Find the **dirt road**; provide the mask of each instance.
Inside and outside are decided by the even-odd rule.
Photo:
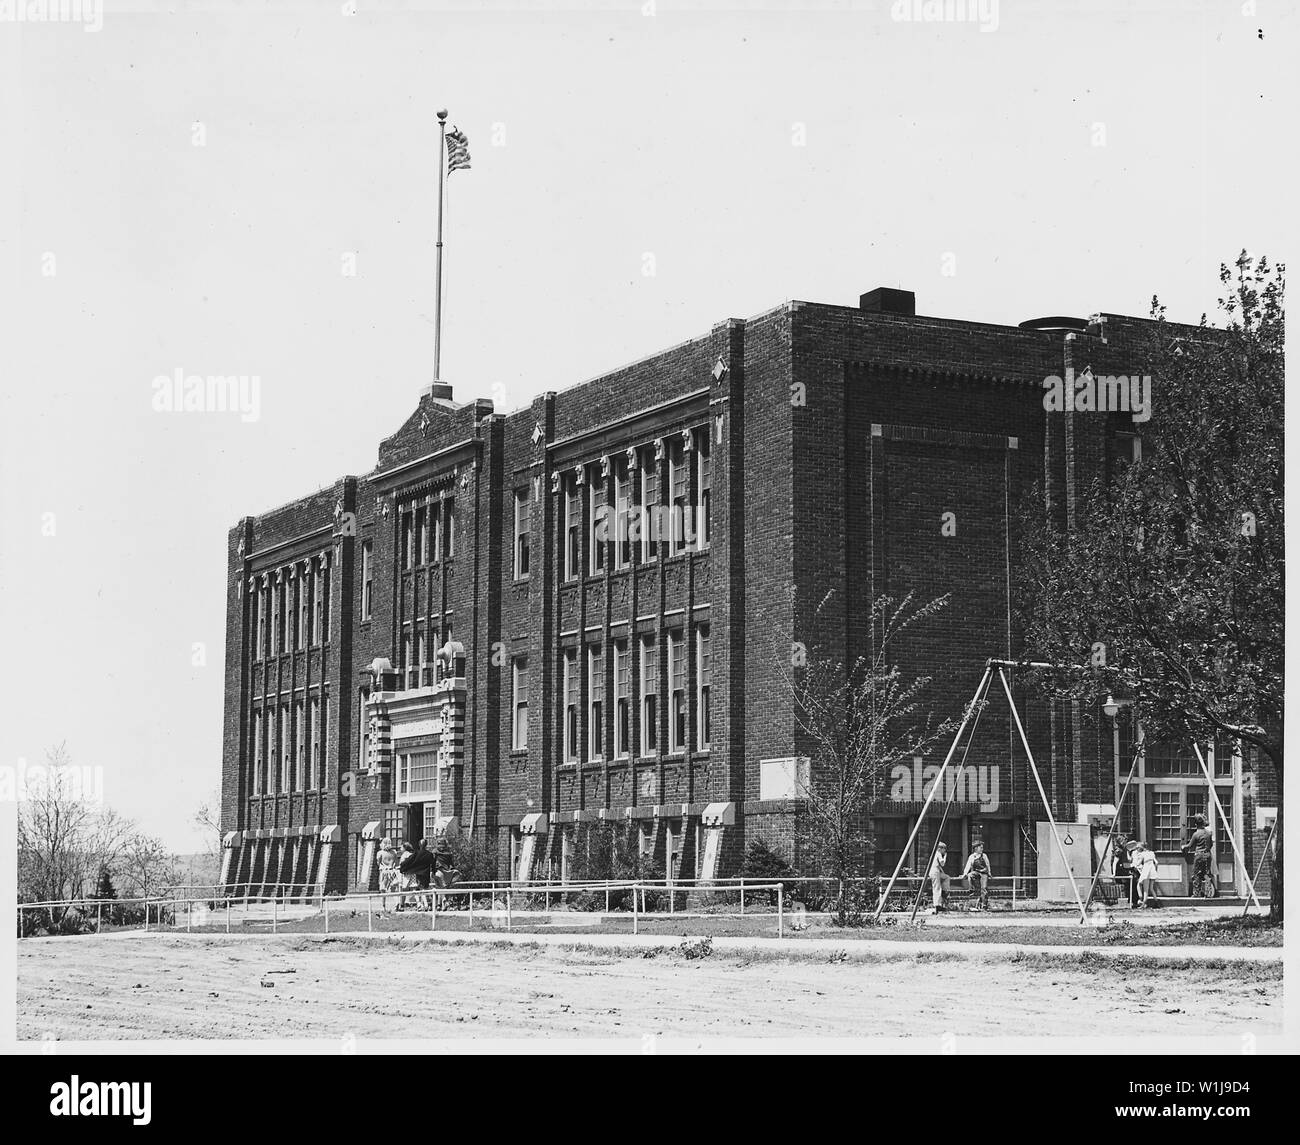
[[[143,939],[28,940],[19,945],[17,990],[18,1036],[22,1040],[147,1038],[174,1039],[519,1037],[543,1032],[559,1036],[878,1036],[1007,1035],[1218,1035],[1250,1031],[1263,1035],[1282,1031],[1282,981],[1264,968],[1104,969],[926,956],[863,964],[718,955],[691,961],[674,952],[655,957],[558,949],[449,946],[431,943],[249,939],[241,941],[152,937]]]

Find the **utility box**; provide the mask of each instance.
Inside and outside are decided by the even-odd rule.
[[[1086,894],[1093,874],[1092,827],[1087,823],[1057,823],[1056,830],[1060,845],[1053,838],[1051,824],[1043,820],[1037,824],[1037,866],[1038,898],[1043,901],[1060,902],[1075,902],[1075,895],[1068,875],[1073,874],[1081,896]],[[1068,870],[1062,860],[1062,849],[1068,862]]]

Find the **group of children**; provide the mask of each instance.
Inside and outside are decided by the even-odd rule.
[[[380,843],[378,855],[379,887],[384,896],[381,902],[381,910],[387,910],[387,895],[395,892],[398,896],[396,911],[402,911],[411,907],[418,911],[431,910],[433,906],[430,888],[435,876],[449,870],[449,858],[444,840],[438,839],[435,852],[430,850],[426,839],[420,839],[417,845],[407,841],[403,842],[400,855],[390,838],[383,838]],[[416,891],[413,896],[401,892]],[[439,878],[439,886],[445,881]]]
[[[1157,856],[1145,843],[1137,840],[1128,841],[1122,834],[1117,837],[1113,874],[1122,885],[1128,883],[1129,903],[1135,907],[1149,907],[1158,870]],[[971,912],[989,910],[989,887],[991,868],[982,840],[972,844],[972,851],[959,878],[974,892],[976,904],[970,907]],[[949,888],[953,878],[946,872],[947,843],[939,842],[928,876],[932,890],[932,913],[948,911]],[[1203,817],[1198,816],[1192,825],[1197,829],[1185,850],[1195,853],[1194,885],[1199,885],[1202,868],[1209,869],[1212,841],[1207,847],[1201,838],[1210,839]]]

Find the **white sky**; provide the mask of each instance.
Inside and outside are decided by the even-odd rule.
[[[188,822],[194,806],[220,783],[226,530],[239,519],[373,466],[378,441],[404,420],[431,375],[438,107],[468,135],[474,168],[449,180],[442,371],[460,400],[491,396],[502,411],[791,297],[848,305],[877,284],[914,289],[920,314],[1010,323],[1045,314],[1144,313],[1158,293],[1175,319],[1195,321],[1218,297],[1217,266],[1243,248],[1285,259],[1295,192],[1279,148],[1294,148],[1295,13],[1281,3],[1000,3],[996,24],[895,22],[890,3],[659,8],[643,16],[640,3],[552,7],[361,3],[355,16],[334,5],[106,5],[102,30],[0,21],[0,513],[1,766],[15,768],[64,739],[76,764],[101,767],[106,800],[182,851],[201,845]],[[259,376],[261,420],[221,413],[154,413],[152,379],[175,372]],[[340,273],[344,252],[357,252],[357,277]],[[205,644],[207,667],[192,666],[193,644]]]

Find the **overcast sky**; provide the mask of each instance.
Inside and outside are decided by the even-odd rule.
[[[35,762],[64,739],[75,763],[102,768],[104,798],[181,851],[200,847],[189,816],[220,781],[226,531],[238,520],[374,466],[378,440],[398,428],[431,378],[438,107],[468,135],[473,168],[450,177],[447,201],[443,373],[459,400],[490,396],[500,412],[789,298],[848,305],[878,284],[915,290],[920,314],[1012,324],[1041,314],[1145,313],[1157,293],[1176,320],[1197,321],[1218,297],[1217,266],[1244,248],[1284,260],[1293,211],[1295,15],[1280,3],[999,3],[986,21],[900,21],[916,4],[696,5],[499,5],[375,4],[354,5],[193,4],[105,6],[101,29],[0,21],[0,264],[0,511],[1,767]],[[261,415],[155,412],[153,379],[175,373],[257,375]]]

